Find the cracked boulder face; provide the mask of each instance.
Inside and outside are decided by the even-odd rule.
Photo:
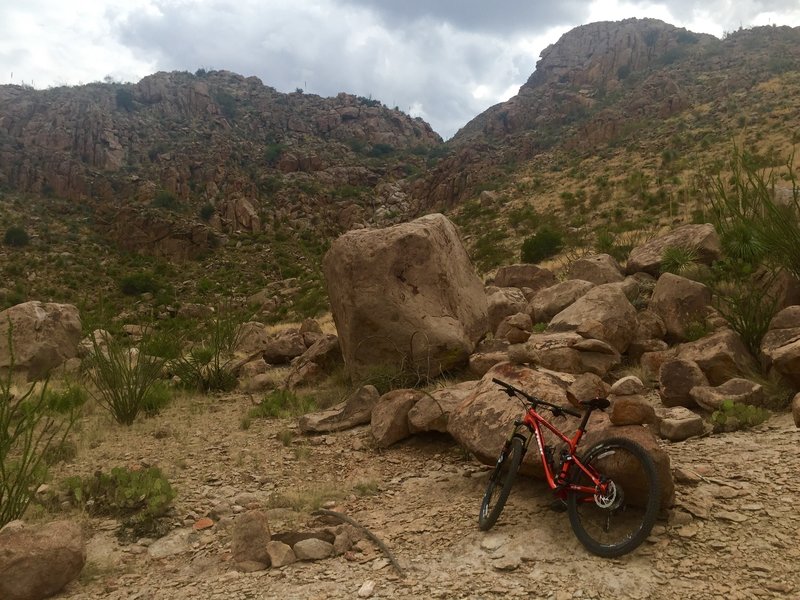
[[[487,300],[482,283],[476,274],[453,224],[441,214],[432,214],[408,223],[382,229],[351,231],[337,238],[322,262],[326,285],[347,371],[352,377],[359,378],[381,372],[405,370],[425,377],[433,377],[467,362],[476,345],[488,330]]]

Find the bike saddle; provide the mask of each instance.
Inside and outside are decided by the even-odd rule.
[[[580,400],[578,403],[591,409],[597,409],[604,410],[610,406],[610,402],[608,399],[604,398],[597,397],[592,399],[586,400]]]

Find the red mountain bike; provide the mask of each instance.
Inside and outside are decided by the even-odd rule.
[[[592,553],[608,558],[620,556],[637,548],[651,532],[660,506],[660,485],[653,459],[639,444],[624,438],[610,438],[600,442],[578,456],[576,452],[592,412],[597,409],[604,410],[610,405],[608,399],[600,398],[579,402],[587,408],[584,413],[549,403],[498,379],[492,379],[511,397],[518,397],[527,407],[524,418],[515,420],[513,432],[504,445],[488,484],[479,513],[479,529],[488,530],[495,524],[506,502],[521,463],[532,437],[536,439],[546,480],[558,500],[565,502],[573,531],[581,543]],[[542,407],[556,416],[570,415],[583,418],[574,435],[569,438],[536,411]],[[544,443],[542,425],[565,443],[557,462],[554,456],[553,447]]]

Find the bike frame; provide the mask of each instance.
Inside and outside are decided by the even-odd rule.
[[[535,437],[547,483],[560,499],[565,500],[568,492],[577,492],[587,495],[580,497],[580,501],[593,502],[596,494],[603,495],[606,491],[606,484],[603,478],[592,469],[586,467],[576,455],[576,449],[585,432],[591,411],[587,411],[572,438],[568,437],[535,410],[535,406],[529,406],[523,419],[515,423],[516,427],[512,436],[516,435],[525,438],[523,447],[526,452],[530,441],[530,433]],[[542,425],[567,444],[567,451],[557,473],[553,472],[546,458]],[[568,472],[571,464],[575,465],[588,476],[594,485],[590,487],[567,483]],[[522,435],[519,431],[522,426],[529,430],[529,436]]]

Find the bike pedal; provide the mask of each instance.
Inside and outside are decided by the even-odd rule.
[[[567,509],[566,501],[556,498],[550,504],[549,508],[554,512],[565,512]]]

